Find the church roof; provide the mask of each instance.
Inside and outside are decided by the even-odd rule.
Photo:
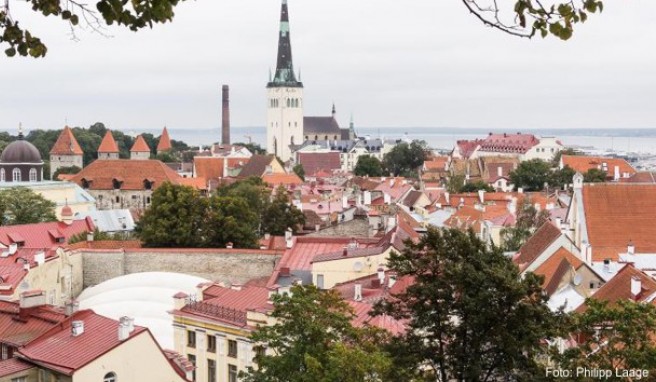
[[[52,148],[50,152],[51,155],[83,155],[83,152],[73,133],[71,128],[69,126],[65,126]]]
[[[302,83],[296,79],[293,68],[291,44],[291,41],[289,29],[289,19],[287,2],[286,0],[282,0],[280,22],[278,51],[276,71],[274,78],[268,83],[268,87],[303,87]]]
[[[148,145],[142,135],[139,135],[136,139],[131,149],[130,148],[130,152],[149,152],[151,151]]]
[[[166,127],[164,127],[163,131],[159,140],[157,147],[157,151],[166,151],[171,149],[172,147],[171,141]]]
[[[313,135],[329,135],[329,138],[333,138],[336,134],[340,140],[342,136],[342,132],[337,122],[333,116],[329,116],[327,117],[304,117],[303,121],[304,135],[309,136],[311,140]]]
[[[110,130],[108,130],[103,138],[98,150],[99,153],[118,153],[119,151],[118,145],[116,143]]]

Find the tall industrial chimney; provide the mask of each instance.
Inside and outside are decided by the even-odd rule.
[[[222,144],[226,145],[230,144],[230,119],[229,96],[229,85],[223,85],[222,88]]]

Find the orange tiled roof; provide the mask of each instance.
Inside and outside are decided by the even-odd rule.
[[[73,133],[69,126],[65,126],[52,148],[50,152],[51,155],[83,155],[83,152]]]
[[[512,261],[521,266],[527,266],[531,263],[536,260],[538,256],[544,252],[561,234],[561,232],[556,226],[549,222],[545,222],[524,244],[519,251],[519,255]]]
[[[605,184],[585,184],[582,191],[584,208],[589,242],[593,249],[593,261],[602,261],[607,258],[617,260],[619,252],[626,252],[628,242],[632,241],[636,248],[636,253],[656,253],[656,184],[627,184],[623,183],[613,184]]]
[[[181,177],[179,180],[179,184],[192,187],[193,188],[200,190],[207,190],[208,186],[208,182],[206,178],[201,177],[197,177],[189,178]]]
[[[449,158],[448,156],[438,156],[424,162],[424,170],[427,171],[444,171]]]
[[[592,169],[596,169],[603,170],[603,164],[606,163],[607,170],[605,170],[610,177],[613,177],[615,165],[619,167],[620,175],[627,173],[630,175],[634,175],[636,171],[626,160],[619,158],[585,156],[567,155],[562,155],[562,163],[578,172],[584,173]]]
[[[130,152],[150,152],[150,149],[148,145],[142,135],[139,135],[136,139],[131,149],[130,148]]]
[[[299,185],[303,183],[303,182],[296,174],[274,173],[272,174],[266,174],[262,176],[263,181],[267,184],[273,186],[286,185],[284,186],[293,185]]]
[[[559,249],[534,271],[535,274],[542,275],[545,277],[543,287],[547,286],[551,283],[552,279],[556,275],[559,265],[564,261],[571,265],[574,269],[578,269],[584,262],[566,249],[562,247]]]
[[[114,180],[120,181],[120,190],[141,190],[145,189],[146,180],[153,182],[152,187],[154,189],[166,182],[170,182],[174,184],[180,184],[181,177],[169,167],[159,160],[146,160],[138,161],[117,159],[119,160],[96,160],[73,177],[71,181],[83,187],[85,186],[84,179],[88,184],[88,188],[92,190],[109,190],[114,189]]]
[[[103,138],[98,150],[99,153],[118,153],[119,151],[118,145],[116,143],[110,130],[108,130]]]
[[[620,300],[631,299],[631,300],[642,301],[656,292],[656,281],[645,273],[637,269],[631,264],[627,264],[611,279],[605,284],[595,293],[590,297],[597,300],[604,301],[608,301],[611,305]],[[640,279],[642,288],[641,292],[636,296],[632,296],[631,289],[631,278]],[[577,310],[577,312],[584,312],[588,307],[583,303]]]
[[[163,131],[159,140],[157,147],[157,151],[166,151],[171,149],[172,147],[170,138],[166,127],[164,127]]]

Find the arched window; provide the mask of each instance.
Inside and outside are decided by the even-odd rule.
[[[21,182],[21,172],[19,168],[14,168],[12,172],[12,180],[15,182]]]
[[[291,136],[290,142],[292,146],[293,144],[294,146],[294,136]]]
[[[286,101],[287,107],[290,107],[290,100],[288,97]]]
[[[116,189],[120,189],[121,187],[121,181],[117,180],[119,179],[114,178],[112,181],[113,185],[113,188]]]
[[[84,189],[88,189],[90,185],[90,182],[88,180],[83,178],[81,181],[82,183],[82,188]],[[101,194],[100,196],[102,196]]]
[[[147,179],[146,178],[143,182],[145,191],[146,190],[151,190],[153,186],[153,182],[151,180]]]
[[[32,182],[36,182],[37,180],[37,171],[35,168],[31,168],[29,172],[29,181]]]
[[[3,168],[1,169],[0,170],[0,180],[1,182],[5,182],[6,180],[5,175],[6,177],[5,173],[5,169]]]
[[[103,379],[103,382],[117,382],[117,378],[115,373],[114,372],[110,372],[106,374]]]
[[[328,139],[328,135],[325,135],[325,139],[327,142]]]

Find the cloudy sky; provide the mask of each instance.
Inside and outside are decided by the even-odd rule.
[[[572,41],[519,39],[484,27],[468,13],[459,0],[356,0],[306,1],[289,0],[294,61],[305,85],[305,115],[328,115],[334,100],[342,125],[353,112],[358,127],[477,127],[490,129],[656,127],[656,3],[652,0],[606,1],[605,11],[578,28]],[[225,83],[231,86],[232,126],[263,126],[265,122],[265,85],[275,61],[280,2],[275,0],[196,0],[179,5],[174,22],[137,33],[108,27],[109,38],[78,29],[78,41],[71,41],[67,25],[55,19],[49,20],[33,14],[21,3],[15,2],[12,15],[45,40],[50,50],[45,59],[11,58],[0,55],[0,128],[14,128],[20,120],[28,128],[61,128],[66,120],[72,125],[86,126],[99,120],[112,128],[131,130],[159,128],[164,125],[177,129],[216,128],[220,123],[220,85]]]

